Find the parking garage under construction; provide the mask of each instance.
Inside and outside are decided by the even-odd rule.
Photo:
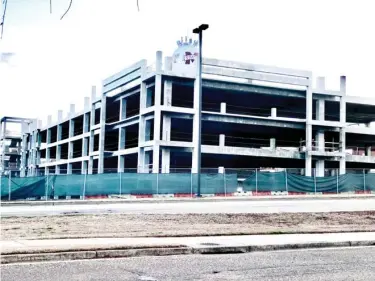
[[[260,171],[287,169],[296,175],[310,177],[332,177],[352,173],[370,173],[375,167],[375,122],[375,100],[346,95],[346,76],[340,76],[340,90],[327,90],[324,77],[316,77],[314,82],[311,71],[299,70],[206,58],[202,62],[203,75],[202,114],[201,132],[202,136],[201,155],[202,171],[216,169],[215,173],[242,168],[256,168]],[[81,174],[101,174],[109,172],[133,172],[153,174],[166,174],[175,172],[196,173],[198,168],[198,107],[199,101],[196,76],[197,52],[196,43],[186,39],[179,41],[179,46],[173,56],[164,58],[160,50],[156,54],[156,61],[151,65],[142,60],[104,80],[100,93],[93,85],[91,98],[84,97],[84,111],[76,112],[73,104],[68,113],[58,112],[56,122],[49,115],[47,124],[42,125],[36,119],[22,136],[20,175],[24,177],[42,175]]]

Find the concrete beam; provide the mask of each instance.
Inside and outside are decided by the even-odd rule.
[[[211,75],[215,75],[228,77],[248,79],[260,81],[277,83],[284,84],[300,86],[308,86],[308,79],[304,78],[301,78],[293,76],[282,76],[269,73],[257,72],[245,72],[241,70],[237,70],[232,68],[220,68],[208,66],[203,65],[202,70],[203,73]]]
[[[136,72],[147,65],[147,61],[146,60],[142,60],[132,65],[113,75],[103,80],[103,86],[107,86],[111,84],[114,84],[114,82],[118,81],[131,74],[135,72]],[[105,92],[107,91],[102,90]]]
[[[233,91],[246,92],[258,94],[270,95],[301,98],[305,98],[305,94],[304,91],[298,90],[288,89],[276,87],[269,87],[258,85],[254,85],[239,83],[222,81],[208,80],[204,79],[202,83],[204,88],[212,88]]]
[[[227,68],[237,69],[250,71],[267,73],[278,74],[297,77],[303,78],[307,78],[312,76],[311,71],[293,69],[287,68],[283,68],[274,66],[270,66],[258,64],[252,64],[240,62],[223,60],[208,58],[203,58],[203,65]]]
[[[305,126],[305,120],[301,119],[277,118],[270,118],[266,117],[252,116],[232,114],[225,114],[225,115],[218,113],[212,113],[202,112],[202,120],[207,121],[212,121],[230,123],[236,123],[252,125],[258,125],[276,127],[288,128],[303,129]]]
[[[264,157],[278,158],[299,159],[303,159],[299,152],[288,151],[286,150],[279,150],[275,151],[268,149],[247,148],[235,147],[231,147],[227,146],[223,147],[206,145],[202,145],[202,153],[213,154],[237,155],[243,156]]]

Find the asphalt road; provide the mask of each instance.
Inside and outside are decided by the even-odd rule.
[[[356,248],[335,248],[265,252],[258,252],[243,254],[221,255],[192,255],[182,256],[148,257],[60,262],[1,265],[1,281],[27,280],[54,281],[78,280],[82,281],[119,280],[240,280],[271,280],[306,281],[327,280],[331,281],[344,280],[375,280],[375,247],[360,247]]]
[[[66,205],[24,206],[4,206],[0,207],[2,217],[17,216],[29,216],[56,215],[68,213],[88,213],[92,214],[103,213],[151,214],[180,214],[193,213],[197,214],[202,213],[210,214],[221,213],[270,213],[293,212],[328,212],[351,211],[368,211],[375,210],[375,198],[358,198],[356,199],[340,199],[318,200],[311,199],[307,200],[287,200],[251,201],[253,200],[243,201],[191,202],[171,202],[149,203],[114,203],[95,205],[83,204],[85,205]]]

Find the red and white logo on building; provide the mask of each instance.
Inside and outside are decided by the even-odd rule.
[[[198,53],[196,52],[192,54],[193,53],[189,52],[185,51],[184,59],[185,63],[186,64],[190,64],[194,63],[195,60],[198,55]]]

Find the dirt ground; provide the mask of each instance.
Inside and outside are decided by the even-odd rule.
[[[368,212],[311,213],[256,214],[197,214],[175,215],[135,215],[117,214],[95,215],[72,215],[37,217],[13,217],[1,219],[1,240],[20,239],[78,238],[87,237],[144,237],[151,236],[155,237],[168,236],[228,235],[257,234],[302,233],[326,232],[375,231],[375,211]]]

